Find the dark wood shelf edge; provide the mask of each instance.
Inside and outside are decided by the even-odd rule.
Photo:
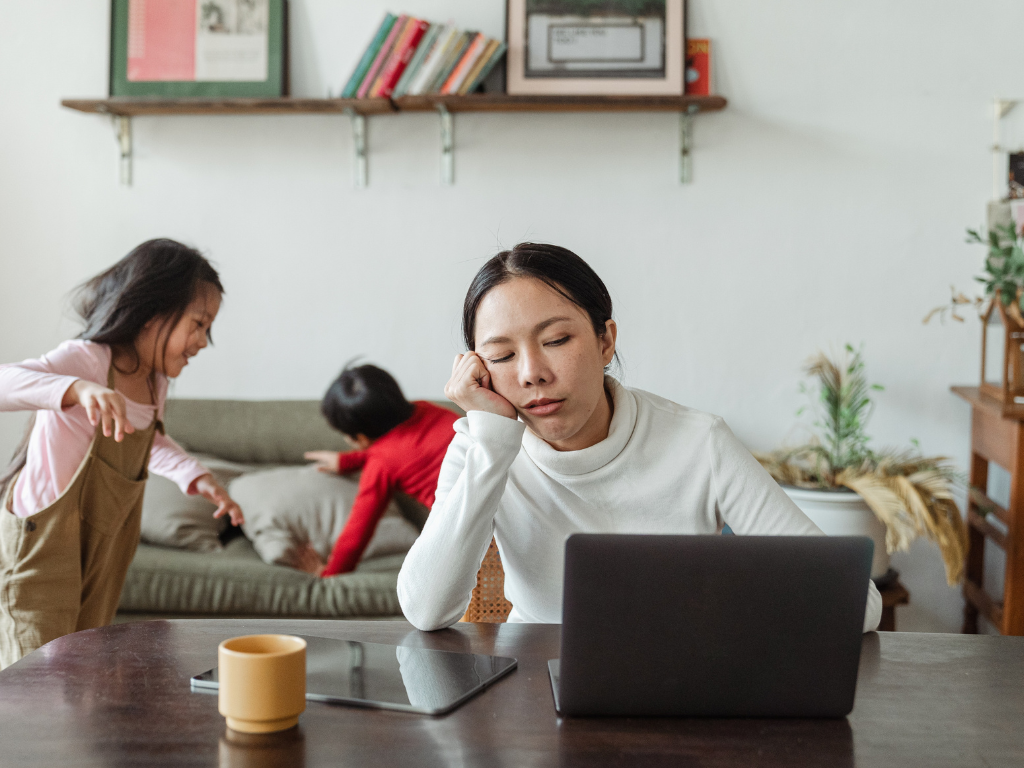
[[[61,105],[76,111],[125,117],[150,115],[329,114],[351,112],[363,115],[434,111],[442,106],[451,112],[649,112],[717,111],[725,108],[727,100],[720,96],[513,96],[502,94],[479,94],[467,96],[416,96],[397,99],[307,99],[289,98],[267,99],[179,99],[120,97],[101,99],[63,99]]]
[[[520,112],[540,111],[561,112],[586,111],[600,112],[623,111],[660,111],[683,112],[695,107],[698,111],[717,111],[725,108],[727,100],[720,96],[524,96],[500,94],[479,94],[470,96],[447,96],[435,95],[404,97],[397,99],[395,103],[399,111],[432,111],[442,106],[452,112]]]
[[[297,99],[289,98],[267,99],[213,99],[199,98],[181,99],[113,97],[106,99],[65,99],[61,101],[61,106],[78,111],[127,117],[149,115],[220,115],[243,114],[291,114],[344,113],[350,109],[358,114],[368,115],[395,112],[394,104],[388,99]]]

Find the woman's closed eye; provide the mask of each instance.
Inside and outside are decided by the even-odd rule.
[[[483,358],[489,363],[493,364],[505,362],[510,361],[514,357],[514,353],[510,353],[500,358]]]
[[[515,354],[514,352],[498,358],[482,358],[489,363],[494,364],[511,361],[514,358]],[[544,343],[544,346],[549,347],[561,346],[566,343],[572,338],[570,334],[566,336]]]

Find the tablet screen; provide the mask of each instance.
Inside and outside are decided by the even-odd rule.
[[[443,715],[515,668],[517,659],[356,641],[297,635],[307,641],[307,700]],[[212,691],[218,689],[217,668],[191,678],[193,691]]]

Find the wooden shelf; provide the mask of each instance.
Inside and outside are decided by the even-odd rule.
[[[442,106],[452,113],[465,112],[644,112],[648,111],[669,112],[706,111],[722,110],[727,104],[725,98],[718,96],[519,96],[500,94],[478,94],[467,96],[449,96],[435,95],[402,97],[394,101],[397,109],[404,112],[433,111]]]
[[[110,116],[113,120],[120,151],[121,182],[131,186],[133,173],[132,118],[139,116],[202,115],[345,114],[351,118],[354,150],[354,179],[357,187],[366,187],[368,178],[368,159],[366,135],[366,118],[370,116],[434,111],[440,115],[442,154],[442,184],[452,184],[454,180],[454,142],[453,117],[455,113],[488,112],[674,112],[680,115],[679,175],[682,183],[690,182],[691,176],[692,119],[698,112],[723,110],[728,103],[722,96],[517,96],[502,94],[475,94],[464,96],[427,95],[394,99],[312,99],[290,98],[258,99],[156,98],[118,97],[103,99],[64,99],[61,103],[64,107],[82,112]]]
[[[393,101],[389,99],[308,99],[290,98],[268,99],[178,99],[123,97],[100,99],[66,99],[61,102],[63,106],[77,111],[125,117],[156,115],[207,115],[354,113],[367,116],[403,112],[435,111],[442,107],[452,113],[471,112],[677,112],[722,110],[726,105],[726,99],[720,96],[514,96],[502,94],[476,94],[465,96],[447,96],[435,95],[403,97]]]
[[[396,110],[390,99],[295,99],[291,98],[261,99],[236,98],[228,99],[212,99],[196,98],[178,99],[123,97],[114,97],[105,99],[66,99],[61,102],[62,106],[82,112],[104,114],[122,117],[161,115],[228,115],[344,113],[348,110],[364,115],[388,114]]]

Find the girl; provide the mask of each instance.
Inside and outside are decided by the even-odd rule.
[[[243,521],[241,511],[210,473],[164,434],[161,420],[168,379],[177,377],[193,356],[207,346],[224,291],[217,272],[199,252],[169,239],[144,242],[115,265],[82,286],[75,306],[86,327],[80,336],[41,358],[0,367],[0,410],[36,410],[37,414],[9,469],[0,478],[0,670],[42,645],[65,634],[111,623],[139,537],[143,492],[148,468],[175,481],[187,494],[199,493],[217,505],[215,516],[229,515],[235,525]]]
[[[464,301],[463,330],[468,353],[456,357],[446,395],[468,413],[455,424],[456,435],[442,465],[433,510],[401,569],[397,589],[405,616],[419,629],[432,630],[456,623],[468,605],[478,569],[493,534],[505,569],[505,595],[514,605],[509,621],[559,623],[561,616],[564,541],[574,532],[677,534],[714,534],[728,524],[737,534],[820,535],[818,530],[738,441],[721,418],[682,406],[646,392],[626,388],[604,371],[614,358],[617,330],[608,289],[580,257],[557,246],[521,244],[490,259],[477,274]],[[871,582],[863,630],[874,630],[881,616],[881,597]]]

